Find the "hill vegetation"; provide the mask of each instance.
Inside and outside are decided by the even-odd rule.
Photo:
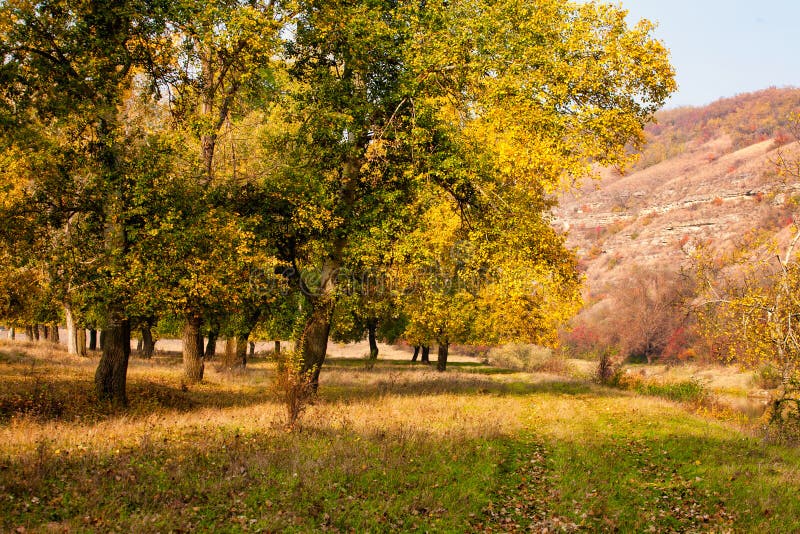
[[[658,124],[648,128],[649,145],[643,150],[642,161],[628,173],[603,170],[600,182],[585,184],[581,193],[564,195],[556,215],[569,233],[569,243],[578,247],[581,264],[587,275],[587,305],[562,337],[573,353],[610,352],[636,360],[721,360],[771,369],[784,377],[784,393],[796,398],[798,350],[781,345],[779,330],[792,339],[791,318],[782,325],[770,321],[784,313],[796,313],[797,303],[778,289],[794,287],[800,178],[796,163],[800,155],[797,140],[790,135],[800,108],[800,89],[772,89],[722,100],[702,108],[685,108],[660,112]],[[746,331],[745,325],[773,325],[768,329]],[[773,309],[764,302],[786,302],[781,310]],[[761,318],[747,310],[772,310]],[[739,302],[737,312],[728,307]]]
[[[693,147],[721,137],[728,137],[730,141],[730,151],[736,151],[764,141],[773,140],[778,147],[795,139],[796,121],[794,117],[800,112],[800,89],[774,87],[757,92],[742,94],[729,98],[724,98],[702,107],[685,107],[659,111],[656,115],[656,121],[645,128],[647,143],[633,169],[640,170],[682,154]]]

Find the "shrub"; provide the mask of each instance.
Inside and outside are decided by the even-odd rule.
[[[551,349],[541,346],[526,344],[508,344],[489,350],[487,357],[490,365],[519,371],[532,372],[565,373],[569,368],[564,358],[554,353]]]
[[[621,372],[620,362],[615,352],[610,350],[605,350],[599,358],[596,378],[600,383],[608,385],[617,385],[619,381]]]
[[[643,376],[628,372],[629,373],[620,373],[616,382],[611,384],[623,389],[633,391],[643,395],[655,396],[679,402],[699,403],[703,401],[707,398],[707,392],[700,380],[694,379],[671,382],[648,379]]]
[[[312,371],[302,372],[302,364],[299,354],[295,351],[286,351],[274,355],[276,362],[276,372],[273,384],[274,389],[285,406],[287,411],[287,429],[293,430],[312,397],[314,392],[311,382]]]
[[[782,382],[782,377],[779,369],[771,364],[768,363],[761,366],[755,373],[753,379],[754,384],[761,389],[768,390],[778,388]]]

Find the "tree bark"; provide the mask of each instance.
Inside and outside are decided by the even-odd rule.
[[[275,340],[274,343],[274,353],[275,355],[279,355],[281,352],[281,341],[279,340]]]
[[[105,330],[101,330],[99,333],[99,350],[103,350],[104,348],[107,334]]]
[[[379,352],[377,344],[376,337],[377,322],[375,320],[371,320],[367,322],[369,349],[370,347],[369,359],[373,361],[377,360]]]
[[[252,359],[255,355],[255,342],[251,341],[249,343],[249,357]]]
[[[59,328],[58,324],[52,324],[50,327],[50,341],[57,344],[60,343],[60,339]]]
[[[25,331],[26,337],[28,342],[34,341],[35,336],[34,332],[34,328],[29,325],[25,327]]]
[[[248,341],[249,333],[237,336],[236,341],[236,356],[240,366],[243,368],[246,366],[247,360]]]
[[[430,352],[430,346],[426,345],[422,345],[421,359],[421,363],[426,364],[430,364],[429,354]]]
[[[144,359],[148,359],[152,358],[154,351],[154,345],[152,333],[150,325],[145,325],[141,327],[141,342],[142,346],[140,354],[140,357]]]
[[[183,352],[184,378],[190,383],[197,383],[202,381],[204,372],[203,353],[203,346],[200,331],[202,320],[199,315],[190,314],[185,323],[183,333]]]
[[[112,311],[108,326],[102,331],[105,335],[105,343],[103,344],[102,355],[95,374],[95,386],[98,399],[102,401],[110,401],[115,404],[123,406],[127,405],[126,386],[126,378],[128,362],[130,354],[130,325],[128,319]]]
[[[9,338],[12,342],[13,341],[16,339],[16,332],[14,327],[10,327],[9,330]]]
[[[442,372],[446,370],[449,348],[449,343],[445,342],[439,344],[438,348],[437,365],[437,371]]]
[[[37,327],[38,334],[37,337],[37,341],[48,341],[49,337],[48,327],[47,326],[43,324],[38,324]]]
[[[88,349],[93,351],[98,349],[97,348],[97,330],[95,329],[90,329],[89,332],[89,345]]]
[[[83,357],[87,357],[86,334],[86,330],[83,328],[76,328],[75,331],[76,351],[77,355]]]
[[[324,262],[320,278],[320,283],[316,296],[310,297],[311,308],[298,344],[301,351],[302,364],[301,371],[310,375],[310,385],[315,392],[318,387],[319,375],[326,356],[332,315],[334,309],[336,280],[340,262],[333,256]]]
[[[65,303],[64,307],[67,336],[67,354],[74,355],[78,354],[76,332],[76,328],[70,305]]]
[[[225,349],[221,359],[219,369],[228,371],[233,369],[236,365],[236,337],[230,336],[225,339]]]
[[[420,350],[420,346],[419,345],[415,345],[414,347],[414,351],[411,362],[416,362],[418,358]]]

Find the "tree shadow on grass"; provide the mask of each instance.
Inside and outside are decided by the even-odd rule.
[[[98,401],[94,391],[92,360],[58,356],[38,357],[17,354],[12,358],[0,358],[0,425],[21,418],[37,421],[92,422],[119,416],[142,417],[165,411],[188,412],[203,408],[226,409],[278,402],[278,396],[271,386],[272,369],[263,358],[253,361],[253,365],[234,373],[209,373],[209,379],[198,385],[184,385],[181,380],[180,362],[174,358],[132,359],[128,377],[128,408],[120,408]],[[452,362],[445,373],[434,372],[431,366],[400,360],[381,360],[369,368],[363,359],[337,359],[328,360],[323,368],[318,403],[339,402],[345,400],[370,400],[388,396],[417,397],[452,394],[465,395],[533,395],[538,394],[583,395],[602,392],[604,396],[622,394],[609,390],[601,390],[587,382],[555,376],[535,376],[473,362]],[[213,370],[213,360],[206,365]]]

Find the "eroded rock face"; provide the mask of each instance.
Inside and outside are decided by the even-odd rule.
[[[601,171],[599,181],[587,180],[581,191],[562,194],[559,207],[554,211],[554,225],[568,232],[568,244],[577,249],[585,266],[590,286],[600,287],[617,279],[633,266],[662,265],[680,266],[686,263],[694,247],[701,243],[721,248],[734,242],[747,231],[758,227],[778,233],[789,222],[787,200],[800,194],[800,183],[783,183],[776,170],[779,157],[800,157],[800,150],[790,144],[778,149],[773,141],[765,141],[734,151],[730,141],[722,137],[697,145],[678,156],[642,170],[625,175],[609,171]],[[708,155],[712,150],[715,155],[712,161]]]

